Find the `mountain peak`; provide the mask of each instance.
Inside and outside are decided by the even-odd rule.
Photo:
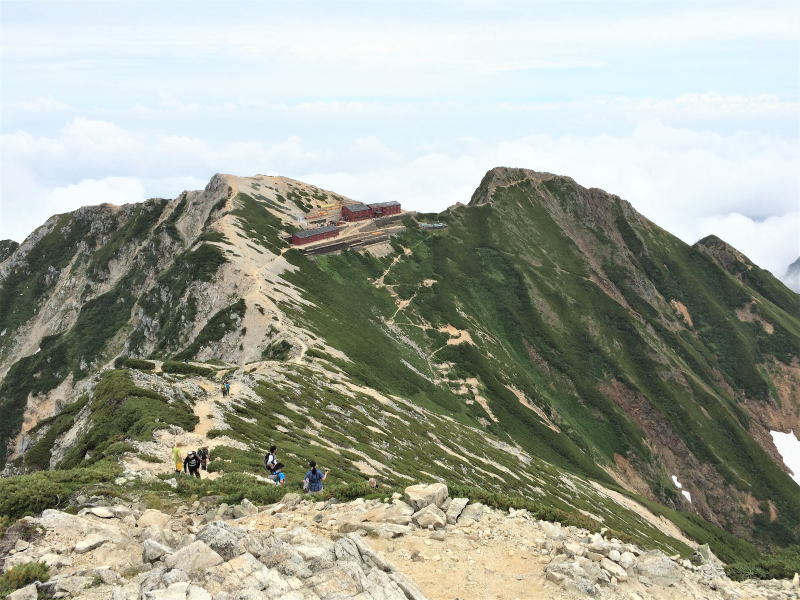
[[[529,181],[535,183],[541,183],[548,180],[562,177],[551,173],[534,171],[529,169],[506,167],[496,167],[489,170],[484,176],[479,186],[473,194],[469,203],[470,206],[477,206],[491,202],[494,191],[499,187],[507,187],[525,181]],[[570,177],[563,177],[565,180],[573,181]]]

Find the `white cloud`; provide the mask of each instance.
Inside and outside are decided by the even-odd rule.
[[[722,134],[671,127],[655,122],[643,123],[627,135],[533,135],[498,141],[479,138],[448,139],[411,149],[395,147],[378,136],[329,141],[316,147],[297,135],[273,141],[245,140],[216,143],[201,138],[148,132],[120,127],[112,122],[78,118],[69,122],[56,136],[35,136],[22,130],[3,136],[4,160],[2,199],[4,210],[0,235],[19,238],[51,215],[87,202],[131,202],[149,196],[176,196],[184,186],[202,187],[214,172],[245,174],[276,172],[320,185],[361,200],[398,200],[415,210],[440,210],[456,202],[467,202],[486,170],[498,165],[517,166],[569,175],[586,187],[599,187],[630,200],[637,209],[663,227],[690,243],[711,232],[730,242],[756,262],[780,276],[798,253],[798,149],[795,141],[756,133]]]

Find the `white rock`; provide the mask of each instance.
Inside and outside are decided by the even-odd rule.
[[[258,508],[251,502],[246,498],[242,500],[241,505],[242,509],[246,512],[244,513],[248,515],[258,514]]]
[[[420,510],[412,515],[412,519],[414,523],[423,528],[428,528],[441,529],[447,524],[446,516],[438,506],[434,504],[428,504]]]
[[[452,525],[456,523],[463,510],[467,505],[469,501],[467,498],[453,498],[451,501],[446,511],[446,517],[447,523]]]
[[[203,542],[198,540],[186,546],[167,556],[164,562],[167,567],[172,568],[179,568],[187,572],[204,571],[212,567],[223,563],[223,558],[207,545]]]
[[[613,561],[615,562],[619,562],[621,555],[619,551],[615,549],[611,549],[608,554],[608,558]]]
[[[178,582],[170,585],[165,589],[144,592],[144,598],[147,600],[186,600],[187,592],[190,586],[189,582]]]
[[[68,566],[72,566],[72,561],[70,558],[57,554],[50,552],[52,553],[47,553],[40,557],[39,562],[42,562],[52,569],[59,569]]]
[[[37,600],[38,596],[37,587],[35,583],[31,583],[33,584],[28,585],[13,592],[6,596],[6,600]]]
[[[624,569],[628,569],[633,567],[636,563],[636,559],[633,553],[626,551],[621,554],[618,562]]]
[[[164,528],[170,520],[170,516],[162,512],[152,509],[147,509],[138,520],[138,526],[141,528],[145,528],[153,525],[157,525]]]
[[[142,561],[146,563],[151,563],[156,561],[173,551],[170,548],[152,539],[146,539],[143,544]]]
[[[407,487],[404,491],[404,495],[407,502],[417,511],[431,504],[435,504],[439,508],[448,497],[448,490],[446,485],[442,483],[427,484],[420,484]]]
[[[88,512],[93,515],[105,519],[114,518],[114,514],[109,508],[100,506],[101,507],[96,507],[90,508]]]
[[[620,581],[625,581],[627,578],[627,572],[618,564],[607,558],[603,558],[600,562],[600,566],[604,569],[614,577],[615,577]]]
[[[474,503],[472,504],[468,504],[463,510],[457,521],[458,525],[463,525],[480,521],[486,508],[482,503]]]
[[[76,543],[73,551],[79,554],[83,554],[99,547],[110,540],[106,537],[101,535],[91,535]]]

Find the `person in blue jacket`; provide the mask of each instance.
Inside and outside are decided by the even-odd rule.
[[[316,462],[312,460],[308,463],[310,468],[307,472],[304,479],[304,488],[309,492],[319,492],[323,490],[323,482],[327,477],[329,471],[327,470],[323,471],[317,468]]]

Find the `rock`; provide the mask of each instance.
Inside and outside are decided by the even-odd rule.
[[[566,553],[570,556],[575,557],[579,557],[584,555],[585,549],[582,545],[575,542],[568,542],[564,544],[564,549]]]
[[[285,507],[289,508],[293,508],[303,499],[300,495],[296,493],[288,493],[283,496],[281,502]]]
[[[458,518],[457,522],[459,525],[463,525],[480,521],[486,507],[480,503],[475,503],[471,504],[468,504],[463,510]]]
[[[78,595],[92,580],[88,577],[75,575],[73,576],[67,576],[53,579],[53,590],[56,595],[59,592],[65,592],[70,595]]]
[[[15,552],[20,552],[25,550],[30,547],[30,543],[22,538],[18,538],[15,543],[14,548]]]
[[[118,585],[122,583],[122,579],[118,573],[107,566],[99,567],[94,570],[94,576],[107,585]]]
[[[434,483],[428,485],[420,484],[407,487],[404,491],[405,500],[417,511],[431,504],[435,504],[439,508],[448,497],[448,490],[446,485],[441,483]]]
[[[428,528],[441,529],[447,524],[445,513],[435,504],[428,504],[411,516],[414,523],[423,528]]]
[[[608,554],[608,558],[612,561],[617,562],[619,562],[621,555],[619,551],[615,549],[611,549]]]
[[[151,563],[156,561],[168,554],[172,552],[172,549],[152,539],[146,539],[143,544],[142,561],[146,563]]]
[[[93,507],[88,510],[89,513],[100,518],[107,519],[116,517],[110,509],[106,507]]]
[[[44,562],[50,569],[58,569],[72,565],[72,561],[70,558],[50,552],[45,554],[39,558],[39,562]]]
[[[447,523],[453,525],[457,523],[457,521],[463,510],[467,505],[469,501],[467,498],[453,498],[450,502],[446,510],[446,519]]]
[[[205,543],[216,552],[225,560],[229,560],[243,553],[244,547],[242,540],[246,536],[246,532],[240,528],[228,524],[223,521],[216,521],[202,528],[197,534],[197,538]]]
[[[186,593],[186,600],[211,600],[211,596],[208,591],[201,587],[196,585],[190,585]]]
[[[161,577],[162,582],[168,586],[174,583],[181,582],[189,582],[190,579],[187,573],[180,569],[172,569],[163,574]]]
[[[679,566],[662,553],[657,551],[644,553],[639,559],[636,565],[636,572],[641,576],[645,577],[654,584],[665,586],[674,586],[680,581],[681,575],[681,570]]]
[[[724,564],[712,552],[708,544],[703,544],[696,548],[692,556],[692,562],[701,565],[711,565],[715,567],[719,567],[724,568]]]
[[[250,500],[246,498],[242,500],[241,505],[247,515],[253,515],[258,513],[258,509]]]
[[[99,535],[91,535],[74,544],[74,553],[83,554],[99,547],[110,540],[107,537]]]
[[[32,583],[11,593],[6,596],[6,600],[37,600],[38,594],[37,587],[35,583]]]
[[[611,576],[616,577],[619,581],[623,581],[627,580],[627,572],[620,565],[613,561],[608,558],[603,558],[600,562],[600,567],[607,571]]]
[[[132,511],[129,507],[119,504],[121,505],[116,505],[111,508],[112,513],[116,518],[123,519],[128,516],[132,516]]]
[[[154,525],[158,525],[160,527],[166,527],[170,519],[170,516],[160,511],[149,509],[142,514],[137,523],[139,527],[144,528]]]
[[[158,589],[145,592],[143,596],[145,600],[186,600],[187,593],[190,586],[189,582],[178,582],[170,585],[165,589]]]
[[[179,568],[187,572],[204,571],[212,567],[220,564],[224,562],[221,556],[200,539],[186,546],[167,556],[164,562],[167,567],[172,568]]]
[[[636,558],[632,552],[626,551],[621,554],[618,562],[620,566],[627,570],[635,566],[636,562]]]

